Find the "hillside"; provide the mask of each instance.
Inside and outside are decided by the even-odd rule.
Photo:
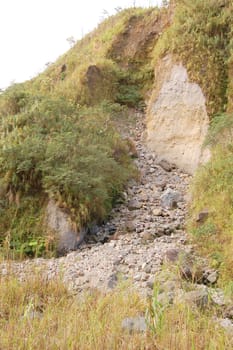
[[[102,23],[98,29],[80,41],[68,52],[44,72],[31,81],[13,86],[2,95],[0,100],[1,128],[2,139],[1,164],[2,191],[8,199],[4,204],[3,214],[1,218],[2,245],[10,232],[11,244],[22,254],[45,254],[54,249],[53,223],[46,228],[45,218],[48,200],[55,200],[58,206],[65,210],[72,223],[66,230],[73,232],[72,241],[87,224],[98,223],[104,220],[127,180],[135,174],[127,154],[133,146],[129,140],[122,141],[114,130],[113,122],[127,114],[127,108],[144,108],[144,95],[151,83],[153,75],[150,63],[150,55],[159,33],[168,23],[170,17],[155,9],[130,9],[122,12]],[[9,223],[6,217],[14,217],[14,222]]]
[[[232,349],[233,331],[233,222],[232,175],[233,153],[233,76],[233,0],[172,0],[160,8],[130,8],[108,18],[34,79],[10,87],[0,95],[0,211],[0,233],[1,273],[0,302],[2,306],[0,348],[11,349],[85,349]],[[25,345],[22,340],[26,325],[31,322],[31,327],[27,332]],[[48,339],[46,344],[41,336],[45,331]],[[75,328],[81,329],[80,334],[76,334]],[[72,307],[76,314],[69,313]]]

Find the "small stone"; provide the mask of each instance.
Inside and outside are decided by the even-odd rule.
[[[162,216],[162,209],[161,208],[157,208],[152,211],[152,212],[154,216]]]
[[[196,220],[196,222],[200,223],[204,223],[207,219],[209,215],[209,213],[208,209],[206,209],[198,213]]]
[[[167,292],[172,292],[177,289],[177,288],[179,284],[180,283],[174,280],[169,280],[165,282],[160,286],[160,292],[164,292],[169,293]]]
[[[155,237],[154,234],[153,234],[150,232],[144,232],[142,236],[142,242],[143,242],[145,243],[154,241]]]
[[[144,194],[140,196],[140,201],[145,202],[149,201],[148,200],[148,195]]]
[[[167,161],[164,159],[163,159],[157,164],[165,170],[165,171],[170,172],[174,167],[174,165],[172,165]]]
[[[136,210],[141,208],[142,204],[140,203],[136,200],[131,200],[128,204],[128,209],[132,211],[132,210]]]
[[[122,322],[122,329],[129,331],[130,333],[137,332],[146,332],[147,328],[145,317],[139,316],[140,317],[129,318],[125,318]]]
[[[113,265],[117,265],[116,266],[120,264],[121,263],[121,259],[119,258],[118,258],[113,261]]]
[[[151,272],[151,267],[150,266],[146,266],[144,270],[147,274],[150,274]]]
[[[218,276],[217,271],[216,271],[212,272],[212,273],[208,275],[207,280],[209,283],[214,284],[217,282]]]
[[[175,191],[170,188],[168,188],[161,196],[160,198],[161,204],[162,207],[168,209],[173,209],[177,208],[178,204],[178,202],[182,200],[182,198],[181,194],[177,191]]]
[[[233,337],[233,324],[230,319],[226,318],[224,319],[220,319],[219,322],[220,326],[225,329],[226,332],[232,337]]]
[[[143,227],[142,226],[138,226],[137,228],[136,226],[136,232],[139,233],[143,232]]]
[[[229,319],[233,320],[233,305],[232,305],[230,306],[226,309],[226,310],[224,314],[226,318],[227,317]]]
[[[141,277],[141,281],[146,281],[148,279],[148,275],[145,273],[143,273]]]
[[[164,292],[158,295],[158,302],[162,304],[163,305],[165,305],[172,304],[174,299],[174,293],[172,292]]]
[[[107,234],[112,235],[116,232],[116,228],[115,225],[110,225],[106,226],[106,228]]]
[[[141,274],[138,274],[134,276],[134,280],[136,281],[140,281],[141,279]]]
[[[214,303],[219,306],[223,306],[227,304],[227,301],[225,296],[223,290],[216,288],[209,288],[209,291],[211,299],[213,302]]]
[[[116,273],[112,275],[111,275],[108,281],[108,284],[107,285],[109,289],[111,289],[115,288],[118,282],[118,277]]]
[[[194,304],[199,307],[202,308],[206,307],[208,304],[209,299],[207,289],[203,289],[200,289],[188,292],[184,294],[183,299],[183,300],[187,302],[187,303]]]
[[[161,179],[157,179],[156,182],[156,187],[159,187],[162,191],[163,190],[165,189],[167,184],[165,180]],[[159,188],[155,188],[157,189]]]
[[[136,226],[134,222],[132,221],[128,221],[126,224],[126,229],[128,232],[132,232],[136,230]]]
[[[173,263],[178,261],[179,260],[179,256],[181,252],[180,250],[173,248],[174,249],[169,249],[165,252],[164,259],[165,262],[173,262]]]
[[[153,289],[154,287],[154,277],[150,277],[147,282],[146,285],[148,288]]]

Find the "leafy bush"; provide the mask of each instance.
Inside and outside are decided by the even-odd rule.
[[[18,114],[5,116],[1,121],[0,128],[2,136],[0,143],[0,173],[2,185],[6,190],[8,196],[13,204],[19,199],[36,195],[53,197],[61,207],[66,207],[78,228],[94,218],[101,222],[106,216],[122,190],[126,182],[134,172],[128,153],[129,147],[114,130],[110,116],[103,107],[89,108],[79,108],[62,98],[52,98],[40,96],[31,96],[27,104]],[[41,228],[41,234],[37,235],[38,239],[26,231],[16,239],[15,234],[11,237],[11,245],[17,248],[24,243],[24,248],[20,248],[30,255],[37,254],[38,250],[43,251],[43,241],[40,237],[44,236]],[[0,233],[4,236],[9,227]]]
[[[0,255],[8,259],[15,259],[27,257],[31,257],[52,256],[55,248],[55,238],[52,234],[47,234],[46,227],[44,227],[44,218],[43,216],[44,212],[43,208],[44,200],[39,195],[32,197],[24,197],[20,199],[20,203],[10,203],[5,200],[1,204],[0,227],[1,231],[0,240]]]

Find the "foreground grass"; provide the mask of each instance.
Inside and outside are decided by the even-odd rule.
[[[142,334],[132,335],[122,332],[121,327],[121,323],[124,318],[142,312],[145,306],[136,294],[128,293],[126,288],[121,288],[114,292],[103,296],[97,292],[89,293],[80,297],[70,294],[60,280],[50,282],[41,280],[39,277],[20,283],[13,277],[1,280],[0,295],[0,348],[5,350],[10,349],[77,349],[81,350],[94,349],[146,349],[145,344],[155,349],[152,337]]]
[[[231,342],[217,324],[213,323],[211,310],[203,311],[191,308],[187,305],[176,305],[163,308],[157,301],[155,296],[149,304],[143,300],[127,286],[121,286],[105,295],[95,291],[80,295],[71,294],[60,280],[47,281],[39,276],[35,276],[24,282],[20,282],[13,276],[1,277],[0,292],[0,349],[8,350],[34,349],[63,349],[81,350],[104,349],[167,349],[172,350],[176,349],[185,350],[231,349]],[[122,329],[121,324],[124,318],[142,315],[147,312],[148,328],[147,333],[129,333]]]

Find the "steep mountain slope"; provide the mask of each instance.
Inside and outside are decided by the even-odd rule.
[[[16,248],[19,254],[46,254],[57,244],[53,231],[61,236],[62,242],[69,241],[63,248],[75,248],[85,233],[87,224],[98,223],[105,218],[129,178],[136,175],[128,154],[133,146],[129,140],[122,141],[118,133],[114,131],[113,120],[121,119],[128,114],[127,107],[144,108],[144,95],[153,80],[150,55],[161,31],[168,25],[171,16],[169,11],[154,9],[130,9],[111,17],[100,25],[94,32],[89,34],[43,73],[31,81],[10,87],[0,98],[1,131],[1,152],[2,206],[3,214],[0,221],[2,246],[10,240],[10,248]],[[14,218],[12,222],[7,221],[7,217]],[[68,220],[70,224],[64,223]]]
[[[3,261],[0,266],[1,333],[0,348],[9,349],[23,348],[74,349],[192,349],[232,349],[233,320],[233,254],[233,180],[232,176],[233,154],[233,74],[233,0],[171,0],[168,7],[143,9],[134,8],[122,11],[104,21],[97,29],[78,42],[65,54],[38,76],[30,81],[12,86],[0,96],[0,248]],[[149,296],[149,304],[134,294],[134,289]],[[13,262],[11,258],[39,257],[30,260]],[[92,289],[113,290],[104,296]],[[75,252],[55,259],[49,257],[71,251]],[[55,287],[53,279],[59,276],[63,279]],[[141,315],[146,309],[147,323]],[[36,282],[31,280],[31,274],[36,276]],[[187,193],[190,179],[192,189]],[[18,284],[25,279],[30,282]]]

